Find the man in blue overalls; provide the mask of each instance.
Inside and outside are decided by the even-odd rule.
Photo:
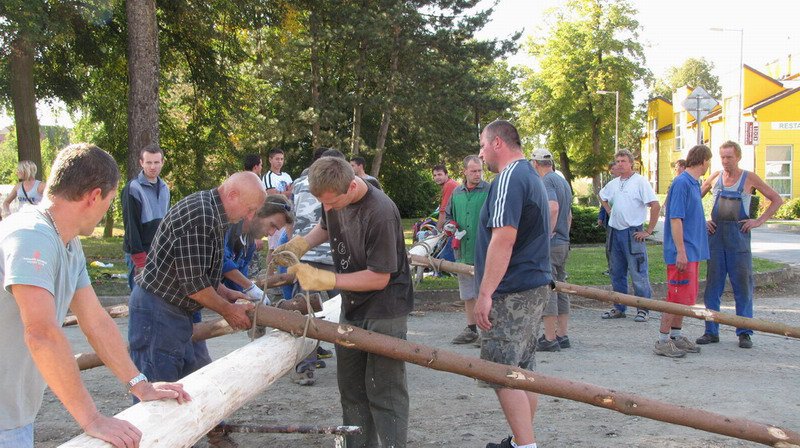
[[[753,318],[753,305],[754,285],[752,273],[751,235],[750,230],[758,227],[771,218],[783,202],[779,194],[754,173],[740,169],[738,164],[742,157],[741,148],[736,142],[728,141],[720,146],[720,156],[723,170],[712,175],[703,184],[703,194],[711,190],[714,197],[714,203],[710,219],[707,223],[709,237],[710,257],[707,267],[707,281],[704,297],[705,309],[719,311],[721,298],[724,289],[726,276],[730,279],[735,299],[736,316]],[[751,219],[750,205],[753,190],[760,192],[771,204],[757,219]],[[719,323],[706,321],[705,334],[696,340],[697,344],[719,343]],[[752,348],[752,329],[737,328],[736,333],[739,339],[739,348]]]

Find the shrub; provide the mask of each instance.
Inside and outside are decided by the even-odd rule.
[[[605,229],[597,226],[597,220],[599,208],[594,206],[586,206],[574,205],[572,209],[573,218],[570,233],[570,242],[573,244],[582,244],[605,243],[606,235]]]
[[[428,172],[411,168],[393,167],[381,172],[390,174],[382,174],[380,179],[385,193],[396,203],[402,218],[417,218],[430,215],[437,206],[437,199],[440,195],[440,188],[432,179]]]
[[[783,203],[781,207],[777,211],[774,216],[775,219],[785,219],[787,220],[800,218],[800,198],[794,198],[796,199],[791,199]]]

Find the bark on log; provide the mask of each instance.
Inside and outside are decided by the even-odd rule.
[[[111,306],[105,307],[104,308],[112,318],[123,317],[128,316],[129,310],[127,305],[115,305]],[[77,325],[78,321],[77,316],[73,315],[69,315],[65,317],[62,326],[70,326]]]
[[[140,448],[156,447],[171,448],[191,446],[221,421],[291,370],[316,347],[317,341],[310,338],[294,337],[284,332],[273,331],[184,378],[180,381],[192,398],[191,402],[180,405],[173,401],[159,401],[138,403],[115,416],[130,422],[143,432]],[[111,447],[108,443],[82,433],[59,447]],[[339,320],[340,299],[335,298],[326,302],[323,312],[318,314],[335,321]],[[270,310],[266,308],[258,311],[259,319]],[[244,379],[240,381],[231,381],[232,377]],[[301,314],[279,310],[287,314]],[[318,319],[311,319],[316,323],[324,321]]]
[[[715,322],[720,324],[743,328],[795,338],[800,338],[800,327],[791,326],[786,324],[760,319],[742,317],[700,308],[657,300],[648,299],[632,295],[583,286],[560,282],[556,282],[556,291],[571,294],[609,303],[617,303],[677,315]],[[426,256],[408,255],[412,264],[429,267],[446,272],[474,274],[474,267],[466,264],[434,259],[433,264]]]
[[[267,277],[266,274],[260,274],[254,279],[254,283],[261,288],[264,289],[287,285],[294,283],[294,274],[280,273],[273,274]],[[265,286],[267,280],[269,280],[269,284]]]
[[[314,321],[307,333],[310,337],[412,363],[425,367],[458,374],[516,389],[525,390],[582,402],[629,415],[635,415],[773,446],[791,446],[800,444],[800,434],[783,428],[739,418],[728,417],[703,410],[674,405],[628,393],[615,391],[589,384],[551,377],[518,368],[473,358],[368,331],[348,325],[319,321]],[[258,324],[280,329],[295,335],[303,334],[305,319],[298,314],[272,308],[259,313]]]

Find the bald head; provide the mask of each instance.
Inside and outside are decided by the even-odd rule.
[[[250,171],[244,172],[237,172],[224,181],[218,190],[229,222],[233,223],[254,215],[265,201],[266,197],[265,187],[256,174]]]

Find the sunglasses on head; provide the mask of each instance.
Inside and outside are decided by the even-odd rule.
[[[288,203],[284,203],[271,201],[267,201],[267,204],[276,205],[282,207],[286,212],[290,212],[292,211],[291,207]]]

